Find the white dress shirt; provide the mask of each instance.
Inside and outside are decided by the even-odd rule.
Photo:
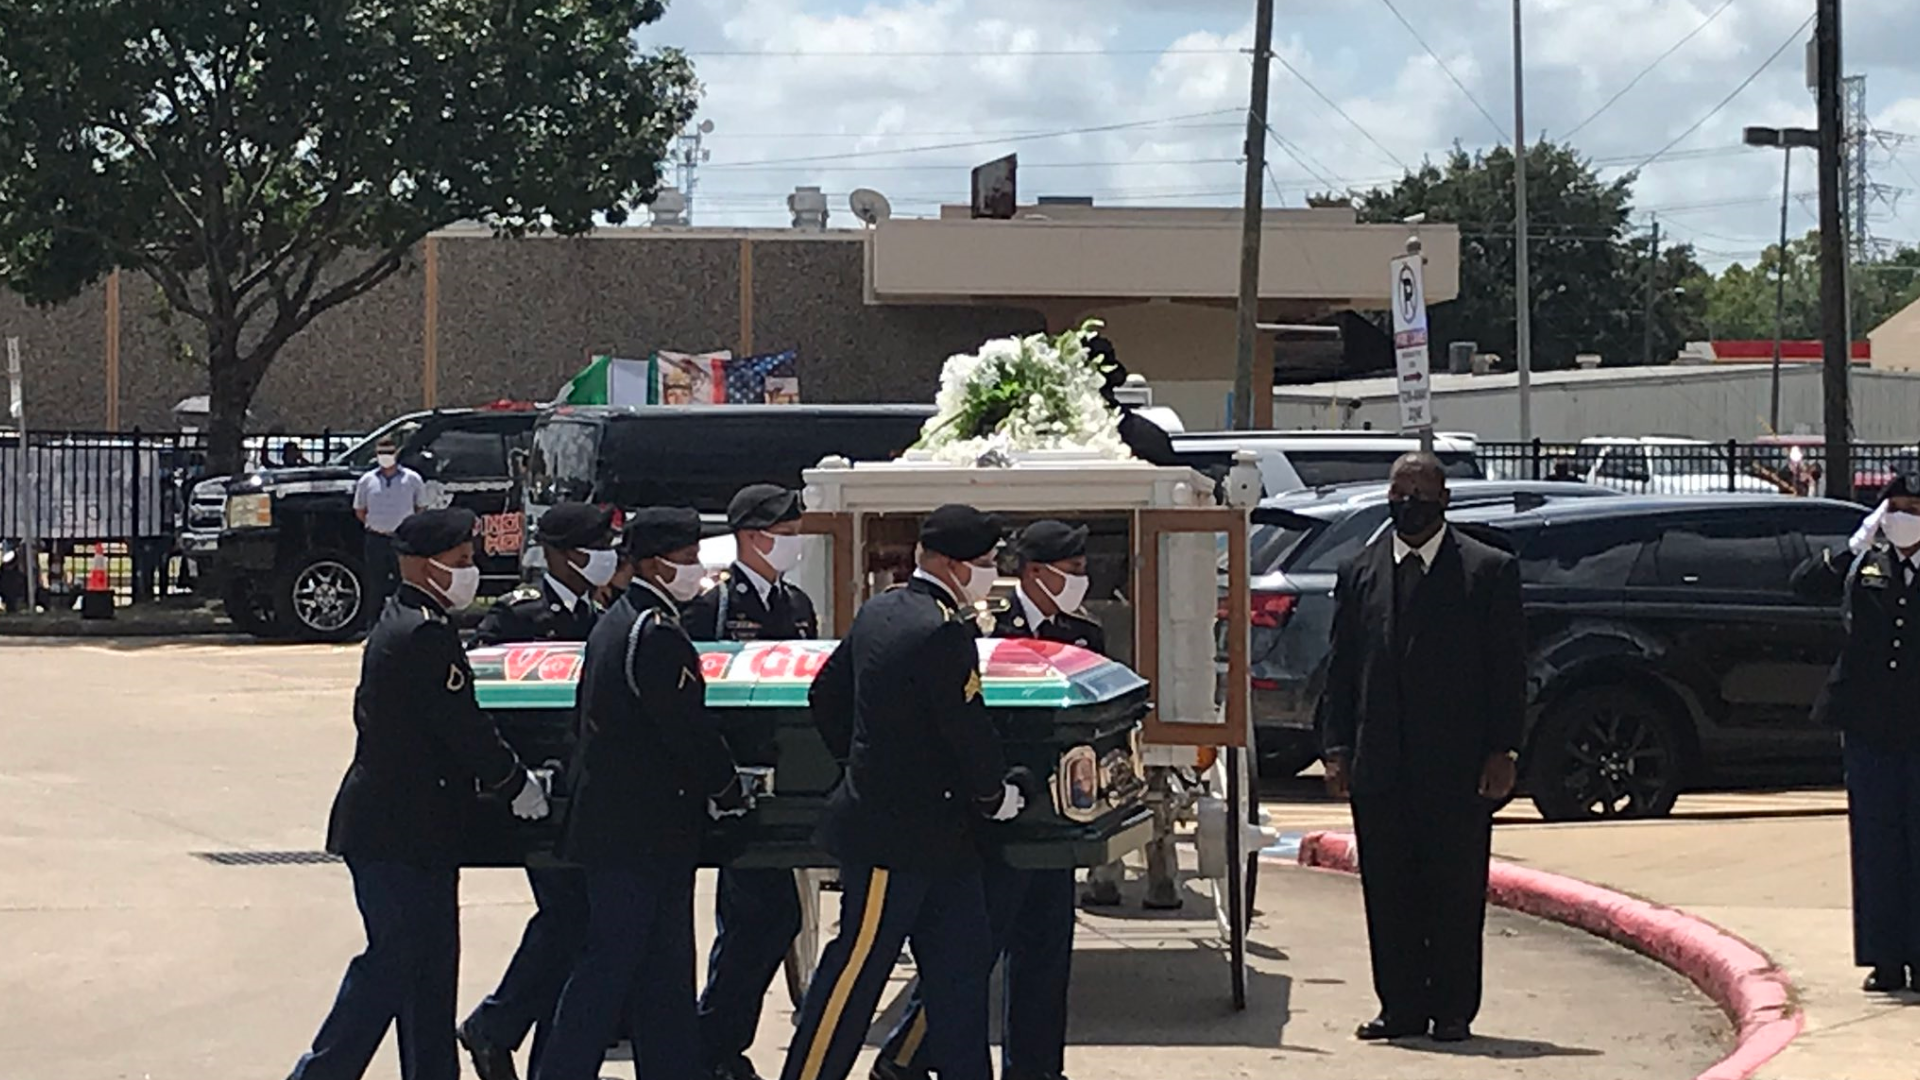
[[[1430,571],[1447,531],[1447,527],[1443,524],[1440,530],[1426,542],[1417,548],[1409,544],[1395,531],[1393,538],[1393,552],[1394,562],[1396,567],[1411,554],[1419,557],[1424,571]]]

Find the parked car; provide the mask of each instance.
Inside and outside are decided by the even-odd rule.
[[[531,404],[504,403],[479,409],[442,409],[399,416],[321,466],[257,469],[239,476],[203,480],[192,488],[181,548],[202,568],[200,590],[222,598],[227,613],[239,628],[256,636],[332,642],[350,638],[364,627],[363,597],[367,596],[363,530],[351,507],[357,477],[374,467],[376,441],[389,435],[399,442],[401,463],[421,474],[433,504],[463,506],[480,515],[482,528],[474,556],[482,572],[481,596],[497,595],[517,585],[524,532],[517,480],[537,413]]]
[[[1520,559],[1529,642],[1529,730],[1521,766],[1523,790],[1548,820],[1664,816],[1684,789],[1722,783],[1831,781],[1839,775],[1838,735],[1811,722],[1811,706],[1844,642],[1838,605],[1797,595],[1790,583],[1794,569],[1825,551],[1842,552],[1866,511],[1858,505],[1810,498],[1729,495],[1553,501],[1527,511],[1464,508],[1454,519],[1459,527],[1514,551]]]
[[[1778,483],[1730,457],[1726,446],[1701,440],[1666,437],[1617,438],[1597,437],[1582,439],[1575,468],[1589,482],[1631,494],[1666,494],[1679,495],[1723,493],[1781,494],[1784,489]]]
[[[1222,432],[1174,434],[1172,441],[1175,451],[1193,466],[1217,477],[1224,476],[1238,450],[1253,450],[1258,456],[1265,497],[1301,490],[1386,480],[1395,459],[1420,447],[1417,438],[1366,431],[1230,431]],[[1437,434],[1434,449],[1452,480],[1482,479],[1471,435]]]
[[[1375,482],[1290,493],[1263,501],[1256,511],[1249,545],[1252,705],[1262,772],[1270,776],[1293,775],[1318,759],[1319,748],[1313,720],[1324,681],[1334,604],[1333,595],[1338,569],[1386,526],[1388,514],[1385,483]],[[1617,496],[1612,490],[1585,484],[1503,480],[1452,482],[1455,514],[1489,503],[1508,509],[1531,507],[1552,500]]]

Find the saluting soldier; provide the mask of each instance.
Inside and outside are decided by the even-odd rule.
[[[1073,933],[1075,875],[1072,869],[1036,870],[1012,868],[990,854],[984,865],[984,885],[996,950],[1004,957],[1004,977],[1001,1080],[1058,1080],[1063,1077]],[[1087,528],[1044,519],[1026,527],[1015,542],[1020,577],[1011,605],[995,614],[988,637],[1041,639],[1105,653],[1104,629],[1081,610],[1089,584],[1086,552]],[[918,1080],[929,1075],[921,981],[916,978],[909,991],[909,1007],[881,1050],[872,1070],[873,1080]]]
[[[1870,969],[1862,988],[1871,993],[1895,993],[1920,986],[1920,471],[1897,474],[1883,491],[1883,503],[1856,535],[1852,552],[1823,552],[1796,574],[1796,587],[1816,595],[1843,595],[1847,642],[1814,709],[1814,718],[1841,730],[1850,833],[1855,964]]]
[[[362,1076],[391,1023],[398,1023],[402,1078],[406,1080],[456,1080],[460,1072],[454,1038],[459,943],[458,868],[462,822],[476,793],[510,799],[513,814],[532,821],[548,813],[545,793],[476,703],[469,664],[447,614],[472,603],[480,578],[471,553],[475,514],[458,508],[418,512],[401,521],[392,535],[402,583],[381,612],[364,646],[361,676],[354,698],[355,752],[332,807],[326,850],[344,857],[368,938],[367,949],[350,963],[330,1013],[291,1075],[293,1080],[353,1080]]]
[[[588,910],[585,876],[577,867],[529,866],[525,872],[537,907],[497,988],[461,1023],[457,1036],[471,1057],[479,1080],[516,1080],[513,1054],[533,1029],[533,1057],[542,1053],[560,994],[586,941]],[[475,645],[554,641],[585,642],[599,615],[590,594],[613,579],[619,558],[612,549],[612,510],[581,503],[562,503],[547,510],[536,525],[536,537],[544,552],[546,570],[541,583],[525,585],[495,602],[475,634]]]
[[[764,999],[799,931],[802,917],[798,888],[791,870],[721,868],[716,899],[717,933],[709,956],[708,979],[698,1004],[704,1070],[715,1080],[759,1080],[747,1055],[758,1027]],[[805,592],[784,579],[800,562],[803,541],[798,534],[802,510],[799,493],[777,484],[758,484],[741,489],[729,503],[728,518],[738,556],[716,585],[688,604],[682,623],[695,641],[811,640],[817,633],[816,609]],[[776,755],[774,747],[734,747],[748,762],[772,764]]]
[[[982,699],[973,612],[993,586],[1000,524],[972,507],[948,504],[923,521],[914,573],[905,587],[884,592],[867,603],[814,682],[809,701],[826,746],[845,766],[822,817],[817,839],[841,865],[842,899],[838,934],[826,948],[806,994],[797,1031],[782,1069],[782,1080],[845,1080],[856,1059],[897,956],[909,941],[924,983],[929,1061],[945,1080],[988,1080],[991,1073],[987,1044],[988,979],[993,957],[976,837],[978,822],[1014,818],[1025,799],[1008,779],[1000,742]]]
[[[633,1000],[638,1075],[663,1080],[694,1077],[698,1069],[693,922],[694,876],[703,835],[710,820],[742,814],[751,806],[716,720],[707,709],[699,658],[680,622],[680,605],[698,595],[706,575],[699,561],[700,519],[692,509],[650,508],[634,512],[623,534],[624,555],[636,568],[631,585],[602,617],[589,637],[578,691],[579,739],[573,766],[574,794],[561,855],[585,868],[590,907],[588,944],[560,999],[552,1037],[531,1070],[534,1080],[594,1080],[630,992]]]

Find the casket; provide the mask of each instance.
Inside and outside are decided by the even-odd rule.
[[[1042,787],[1011,823],[983,825],[982,835],[1012,865],[1031,869],[1101,865],[1143,845],[1151,835],[1138,742],[1139,721],[1148,709],[1148,682],[1123,665],[1074,646],[1024,639],[984,639],[979,642],[983,698],[1001,735],[1009,766],[1024,766]],[[766,792],[750,816],[712,826],[703,851],[702,864],[778,868],[829,867],[834,862],[813,844],[814,825],[840,772],[813,725],[807,699],[810,682],[835,647],[832,641],[699,643],[708,699],[739,764]],[[568,805],[564,764],[571,754],[575,691],[584,648],[576,643],[548,643],[480,649],[469,653],[478,700],[526,764],[557,769],[553,815],[541,823],[521,823],[495,801],[475,805],[463,866],[550,865]]]

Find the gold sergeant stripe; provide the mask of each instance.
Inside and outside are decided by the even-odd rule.
[[[916,1013],[900,1051],[895,1060],[895,1064],[904,1068],[911,1065],[926,1035],[927,1025],[925,1009],[923,1005]]]
[[[847,962],[833,986],[800,1073],[800,1080],[817,1080],[847,1002],[871,952],[883,911],[889,872],[886,868],[874,867],[871,872],[860,924]]]

